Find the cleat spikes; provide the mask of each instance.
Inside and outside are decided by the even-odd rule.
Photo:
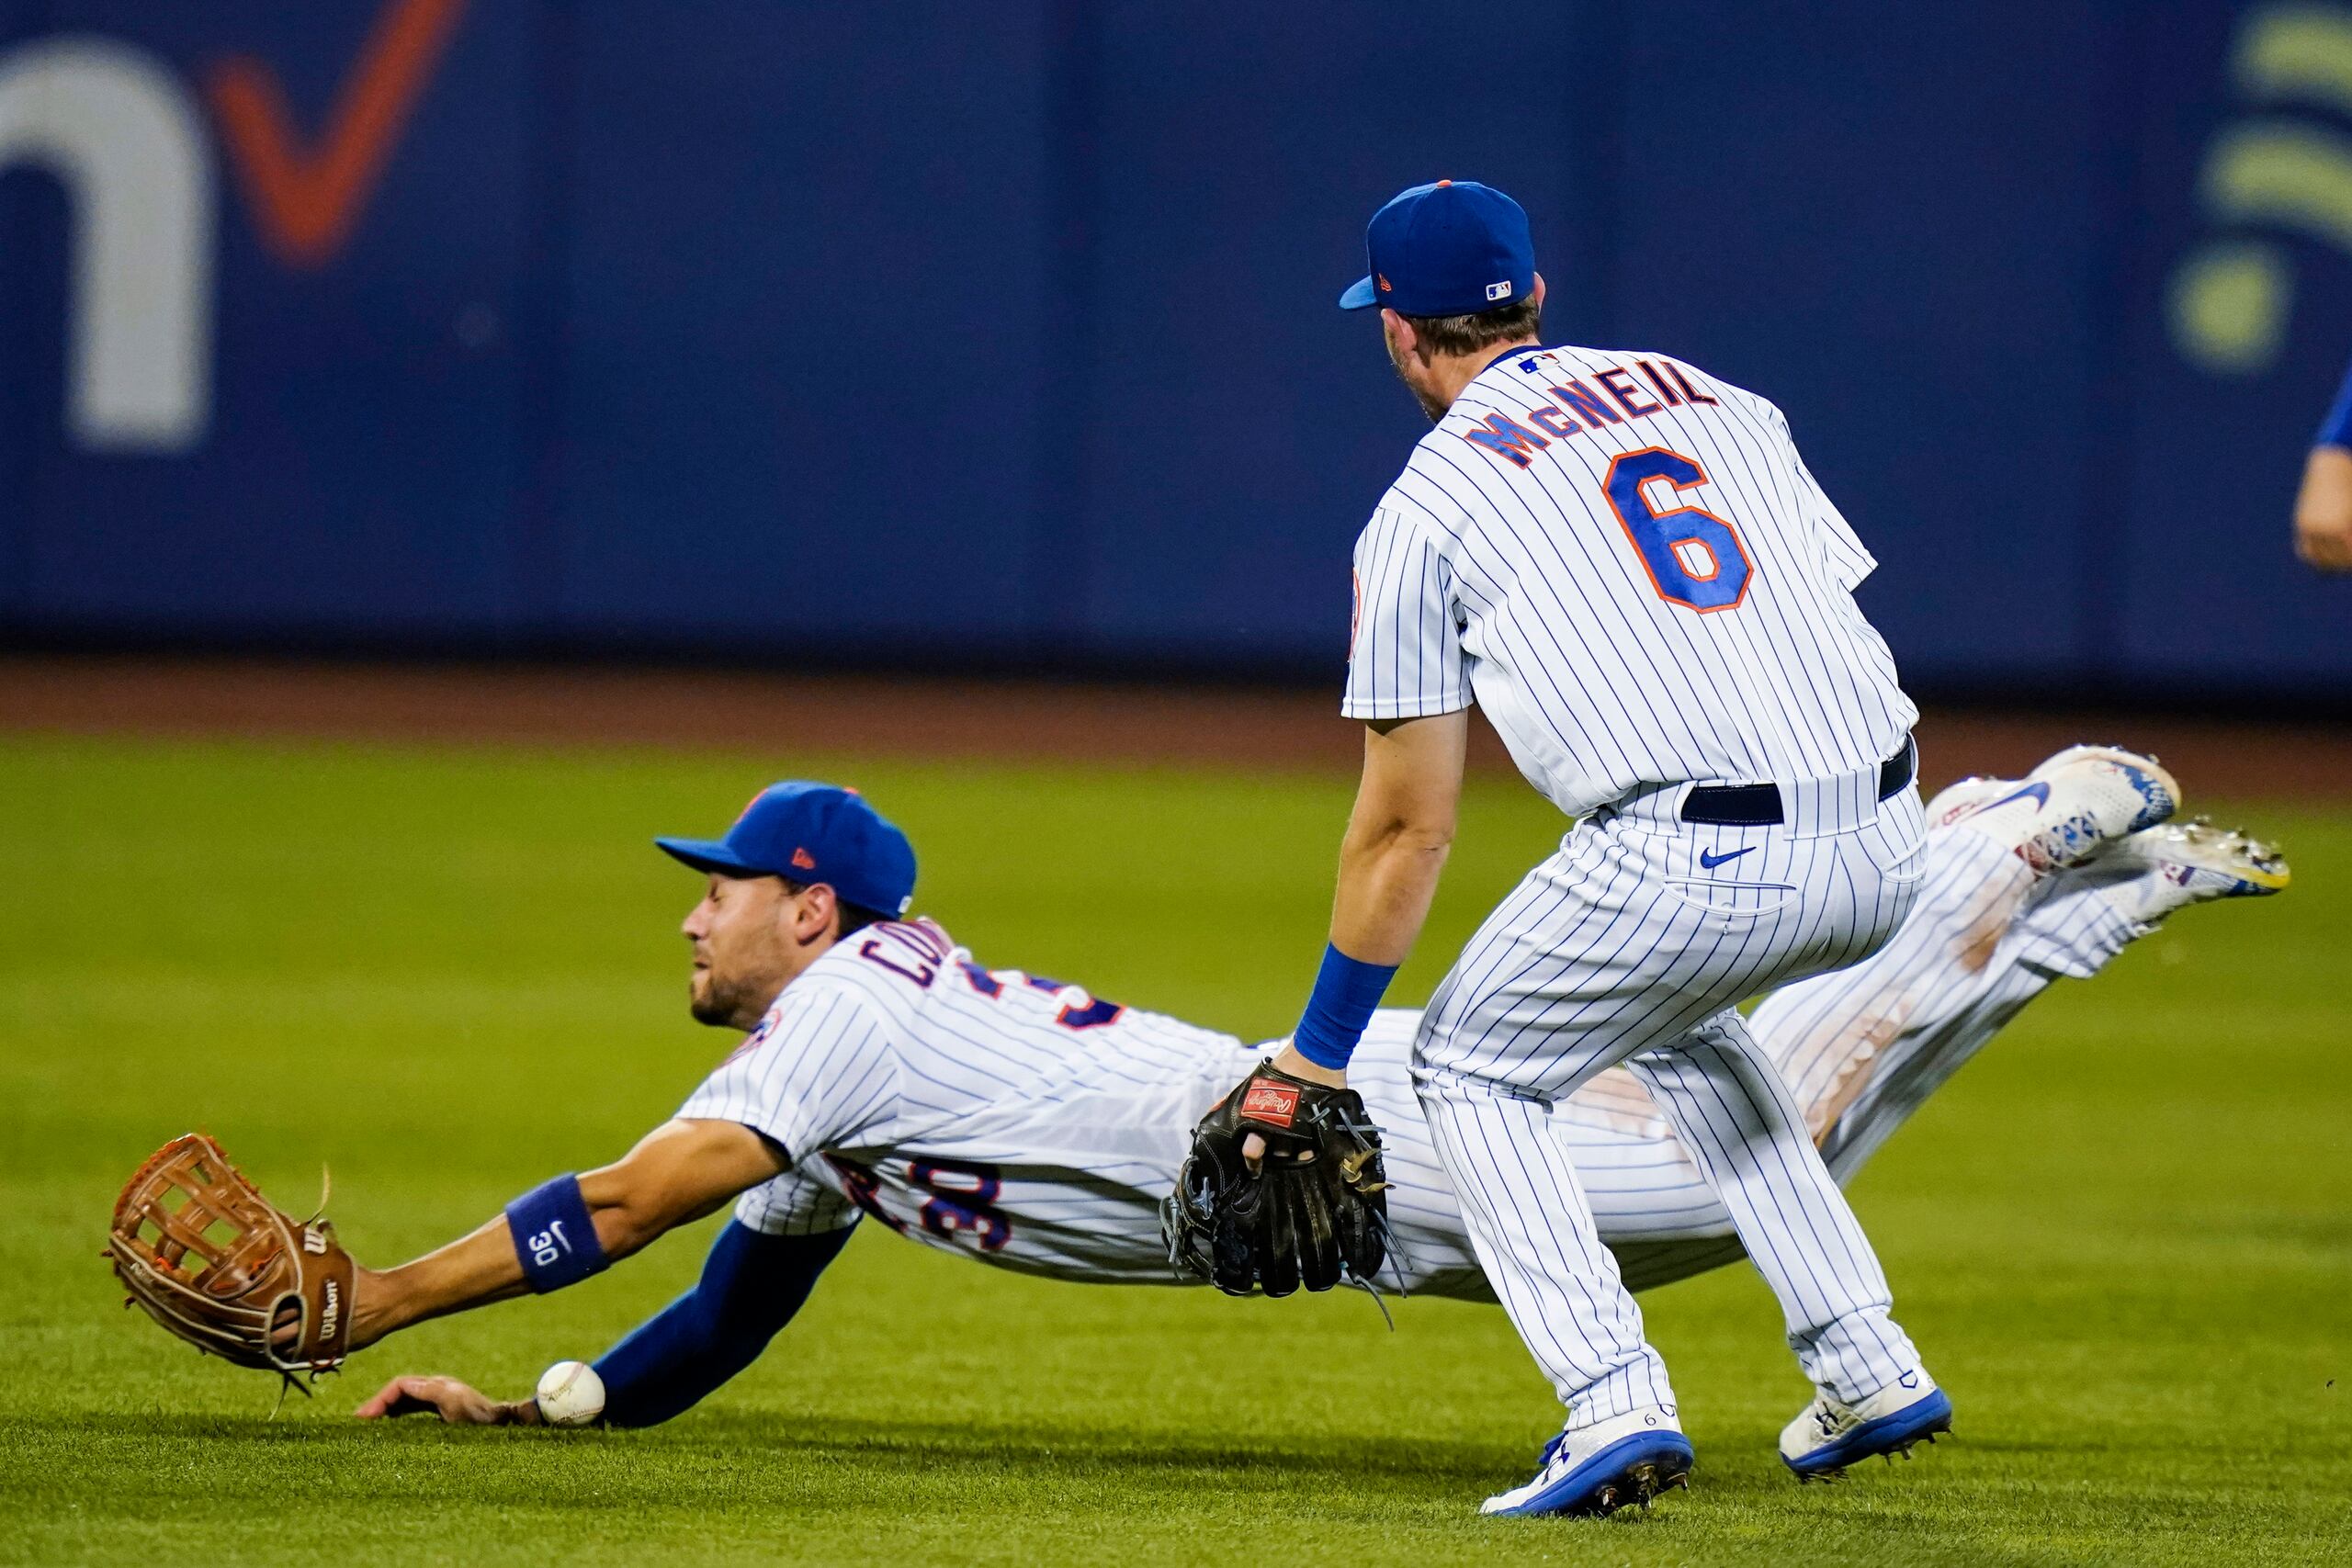
[[[1908,1463],[1917,1458],[1915,1445],[1949,1430],[1952,1413],[1950,1399],[1920,1372],[1891,1383],[1860,1405],[1843,1405],[1825,1392],[1782,1431],[1782,1461],[1796,1479],[1829,1481],[1847,1477],[1851,1467],[1875,1455],[1891,1466],[1897,1453]]]
[[[1675,1485],[1685,1484],[1693,1462],[1690,1445],[1673,1424],[1671,1406],[1626,1412],[1589,1427],[1562,1431],[1543,1447],[1536,1478],[1527,1484],[1487,1499],[1481,1512],[1489,1516],[1604,1517],[1637,1504],[1645,1513],[1658,1495]]]

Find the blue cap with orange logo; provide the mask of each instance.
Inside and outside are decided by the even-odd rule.
[[[1466,315],[1498,309],[1527,298],[1534,280],[1533,251],[1526,212],[1508,195],[1476,182],[1445,180],[1408,189],[1385,204],[1373,218],[1365,232],[1369,275],[1345,290],[1338,301],[1343,310],[1384,306],[1417,318]]]
[[[917,861],[906,835],[853,791],[813,782],[787,781],[773,784],[754,797],[722,840],[657,838],[656,845],[691,868],[732,876],[777,875],[798,884],[829,884],[842,901],[888,916],[903,915],[910,905]]]

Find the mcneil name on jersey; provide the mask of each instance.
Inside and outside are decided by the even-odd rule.
[[[1523,378],[1522,389],[1532,396],[1548,395],[1555,402],[1536,406],[1516,418],[1507,414],[1464,415],[1473,422],[1462,438],[1521,469],[1555,439],[1573,439],[1586,432],[1645,418],[1681,405],[1715,405],[1719,400],[1697,387],[1682,367],[1670,360],[1633,359],[1630,368],[1617,364],[1588,372],[1590,380],[1566,373],[1561,361],[1547,350],[1503,357]]]

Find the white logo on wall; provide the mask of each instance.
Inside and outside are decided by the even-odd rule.
[[[1488,301],[1501,300],[1509,298],[1512,291],[1512,283],[1508,279],[1487,286],[1486,297]]]
[[[172,453],[191,449],[203,436],[209,414],[213,303],[210,276],[217,203],[209,139],[191,98],[176,76],[152,55],[108,39],[70,34],[26,44],[0,56],[0,169],[26,164],[48,171],[64,186],[72,215],[65,416],[67,439],[85,450]]]

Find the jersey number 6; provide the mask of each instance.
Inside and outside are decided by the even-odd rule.
[[[1672,505],[1679,491],[1709,483],[1707,473],[1696,460],[1664,447],[1650,447],[1614,457],[1603,483],[1610,504],[1641,558],[1660,598],[1702,614],[1738,606],[1754,569],[1736,529],[1727,520],[1693,505]],[[1657,502],[1670,502],[1663,511]]]

